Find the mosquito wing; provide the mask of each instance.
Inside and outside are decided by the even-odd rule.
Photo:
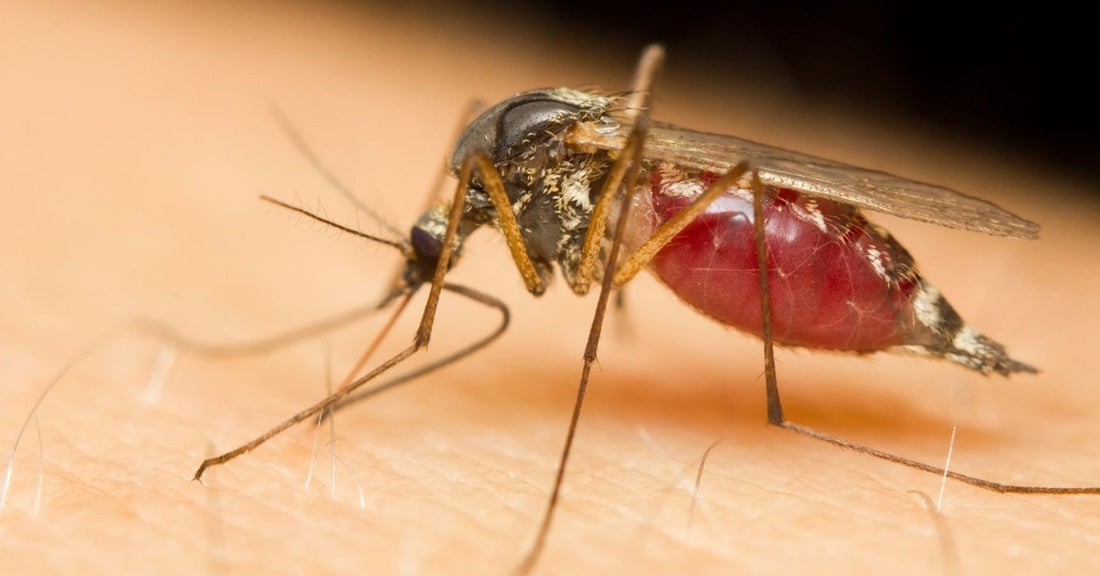
[[[1038,237],[1039,226],[984,200],[966,195],[944,187],[915,181],[885,173],[831,161],[731,136],[698,132],[655,122],[646,141],[645,158],[667,161],[692,168],[725,174],[743,160],[752,161],[764,184],[798,191],[901,217],[953,228],[980,232],[991,235],[1034,239]],[[608,149],[622,148],[630,126],[593,126],[573,132],[573,143]]]

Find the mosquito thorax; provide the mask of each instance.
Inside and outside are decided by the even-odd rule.
[[[525,145],[535,136],[547,132],[553,132],[567,124],[602,115],[609,107],[611,99],[602,96],[568,89],[561,88],[531,91],[516,95],[486,110],[466,128],[458,140],[451,158],[452,169],[457,172],[467,157],[478,151],[485,152],[495,164],[505,161],[524,149]]]
[[[544,287],[549,283],[554,263],[560,264],[571,286],[593,200],[606,167],[611,161],[608,154],[574,149],[567,142],[568,131],[581,122],[612,122],[608,114],[614,98],[567,89],[547,89],[519,94],[488,109],[466,127],[455,145],[450,164],[456,176],[460,176],[462,166],[473,154],[484,153],[493,165],[512,204],[530,256]],[[441,203],[420,216],[410,231],[404,280],[407,285],[414,286],[430,281],[437,269],[448,224],[450,206]],[[455,266],[467,236],[480,226],[499,225],[495,208],[481,181],[483,175],[475,171],[469,181],[448,267]]]

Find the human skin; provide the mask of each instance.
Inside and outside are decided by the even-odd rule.
[[[524,89],[557,84],[628,86],[631,54],[550,53],[519,31],[488,40],[461,26],[428,24],[403,13],[256,5],[128,8],[61,4],[9,6],[0,24],[0,151],[2,308],[0,312],[0,441],[10,447],[36,399],[57,372],[114,327],[149,316],[204,342],[233,342],[276,333],[377,299],[400,261],[388,249],[335,233],[257,200],[259,193],[318,209],[339,222],[379,231],[330,189],[282,132],[270,111],[276,103],[348,186],[404,230],[422,206],[468,98],[500,99]],[[337,415],[335,498],[326,445],[320,447],[312,485],[305,489],[315,427],[305,423],[195,482],[191,478],[201,459],[235,447],[322,397],[329,365],[337,381],[382,324],[382,317],[262,357],[213,360],[180,352],[161,393],[147,399],[147,381],[164,342],[125,331],[76,364],[47,395],[20,446],[0,523],[0,571],[7,573],[506,573],[521,560],[543,512],[571,408],[595,298],[575,298],[559,280],[541,300],[527,295],[501,241],[488,231],[476,234],[451,278],[499,297],[512,306],[513,324],[503,339],[475,357]],[[630,284],[625,310],[610,315],[555,522],[538,573],[862,573],[887,567],[891,573],[1084,573],[1100,568],[1100,497],[1011,496],[948,482],[939,514],[940,479],[765,426],[760,344],[693,313],[650,277]],[[802,107],[782,94],[695,81],[677,74],[673,51],[658,89],[655,117],[710,131],[731,133],[953,187],[990,199],[1045,225],[1039,242],[998,239],[871,215],[895,234],[967,320],[1043,371],[1037,376],[986,379],[945,363],[913,358],[779,351],[779,382],[790,419],[934,465],[945,459],[953,423],[960,425],[952,468],[1005,483],[1100,486],[1100,389],[1091,355],[1100,318],[1097,220],[1100,210],[1049,170],[904,124]],[[493,315],[445,295],[430,354],[438,356],[493,327]],[[415,299],[375,361],[407,344],[423,301]]]

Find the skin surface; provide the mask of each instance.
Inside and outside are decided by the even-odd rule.
[[[54,375],[110,329],[138,316],[155,317],[204,342],[238,341],[268,335],[361,305],[381,295],[399,261],[391,251],[327,230],[257,200],[261,193],[303,205],[368,232],[380,231],[335,194],[282,133],[270,110],[280,105],[332,169],[371,206],[404,229],[421,209],[468,97],[496,100],[532,87],[552,85],[627,87],[635,53],[608,54],[574,43],[559,52],[550,33],[497,22],[379,10],[252,4],[132,7],[18,3],[0,21],[0,186],[6,206],[0,213],[0,443],[9,448],[37,397]],[[338,415],[335,499],[324,445],[309,489],[304,489],[314,428],[304,424],[194,483],[190,479],[202,458],[233,448],[322,396],[328,363],[339,380],[381,324],[381,317],[263,357],[213,361],[181,353],[160,395],[147,401],[147,384],[162,343],[125,333],[80,362],[48,395],[15,458],[11,489],[0,515],[0,573],[37,573],[506,573],[522,558],[542,513],[565,431],[594,299],[575,299],[559,280],[540,301],[527,296],[501,241],[484,231],[473,237],[452,279],[487,290],[512,305],[515,323],[501,341],[477,357]],[[766,427],[759,343],[692,313],[655,280],[643,276],[629,287],[626,314],[611,313],[541,573],[869,573],[1084,573],[1100,569],[1100,497],[1003,496],[948,483],[940,517],[927,507],[940,490],[939,479]],[[1045,225],[1039,242],[994,239],[871,215],[896,235],[969,322],[1044,371],[1036,377],[986,379],[948,364],[903,357],[851,357],[780,350],[779,381],[788,416],[798,422],[930,463],[942,463],[953,423],[960,424],[953,468],[999,481],[1072,486],[1100,484],[1100,391],[1093,347],[1100,318],[1097,207],[1066,193],[1081,187],[1021,158],[1006,158],[900,122],[847,115],[762,88],[717,84],[680,75],[674,50],[659,85],[656,117],[682,125],[739,135],[950,186],[986,197]],[[492,328],[493,316],[445,294],[430,353],[437,356]],[[415,300],[376,361],[407,344],[423,302]],[[701,456],[714,442],[697,494],[692,487]],[[35,497],[39,468],[44,470],[40,504]]]

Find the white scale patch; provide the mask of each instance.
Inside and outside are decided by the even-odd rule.
[[[941,317],[938,303],[941,299],[940,292],[934,287],[927,284],[923,284],[914,301],[914,308],[918,320],[924,325],[936,331],[941,323]]]
[[[965,326],[958,331],[953,340],[952,345],[956,348],[974,356],[982,356],[986,350],[986,346],[981,341],[980,334],[968,326]]]
[[[819,208],[816,202],[813,198],[807,198],[803,205],[795,204],[790,204],[798,214],[811,222],[820,230],[827,233],[828,229],[824,217]]]
[[[437,238],[441,238],[445,235],[449,217],[449,209],[444,206],[440,205],[434,207],[417,222],[417,226],[421,228],[431,236]]]
[[[866,253],[873,268],[877,275],[888,282],[892,280],[887,273],[883,260],[883,254],[876,247],[867,247]]]
[[[576,106],[584,108],[584,107],[607,108],[611,103],[613,99],[599,95],[566,88],[558,88],[549,92],[554,96],[561,101]]]
[[[693,180],[683,180],[669,183],[663,186],[661,192],[666,196],[690,198],[695,198],[701,195],[705,191],[700,182]]]
[[[561,183],[561,202],[572,204],[582,207],[585,212],[591,211],[592,207],[590,199],[590,189],[587,168],[570,172]]]
[[[690,177],[681,167],[671,163],[663,162],[658,165],[657,170],[660,180],[660,188],[657,193],[670,197],[693,199],[701,195],[706,190],[701,181]]]

